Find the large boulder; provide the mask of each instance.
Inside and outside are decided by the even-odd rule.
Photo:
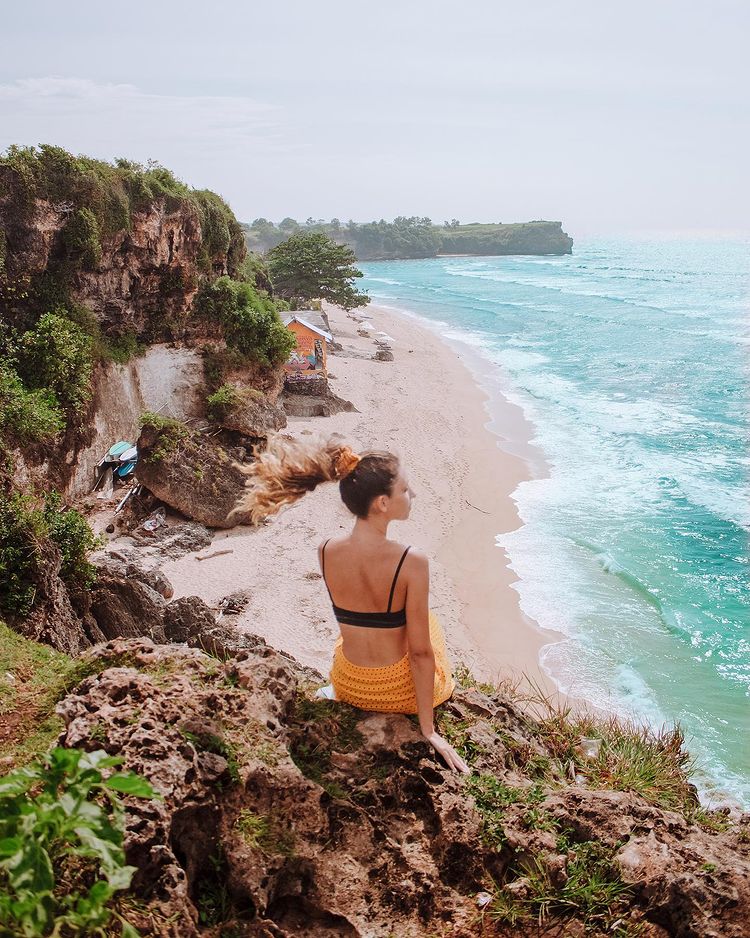
[[[165,593],[171,595],[172,588],[164,576],[155,572],[148,572],[135,565],[110,558],[101,562],[97,569],[97,579],[91,591],[89,611],[106,639],[145,636],[162,643],[166,640],[164,630],[164,615],[166,607]]]
[[[285,412],[280,406],[258,390],[247,387],[235,387],[233,392],[227,395],[227,403],[214,406],[212,415],[221,427],[250,438],[265,438],[269,433],[283,429],[287,423]]]
[[[238,523],[241,518],[228,519],[245,487],[246,476],[239,464],[231,458],[225,449],[203,434],[192,432],[182,424],[164,420],[160,426],[149,424],[143,426],[137,444],[139,453],[138,480],[162,501],[184,515],[209,527],[226,528]]]

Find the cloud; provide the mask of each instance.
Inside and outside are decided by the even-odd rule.
[[[131,84],[99,83],[82,78],[46,77],[18,80],[0,85],[0,146],[46,142],[58,144],[74,151],[106,158],[125,156],[138,159],[155,158],[165,163],[176,160],[185,163],[185,156],[201,157],[240,152],[286,149],[284,119],[281,108],[246,97],[173,95],[146,92]]]

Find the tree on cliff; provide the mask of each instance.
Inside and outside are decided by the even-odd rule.
[[[294,235],[271,250],[268,255],[269,270],[276,294],[297,307],[314,299],[323,299],[349,310],[367,304],[370,297],[354,288],[354,280],[363,274],[354,265],[356,258],[350,247],[337,244],[322,233],[300,233]]]

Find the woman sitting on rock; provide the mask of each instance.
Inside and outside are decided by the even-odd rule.
[[[329,539],[318,548],[320,568],[342,633],[335,646],[330,685],[317,693],[370,711],[418,714],[421,732],[452,770],[469,772],[467,765],[444,738],[435,731],[433,709],[451,696],[455,686],[440,624],[428,607],[429,579],[428,560],[424,554],[387,538],[389,522],[408,519],[413,493],[397,457],[387,452],[366,452],[358,455],[334,437],[325,443],[307,444],[277,437],[247,471],[252,482],[237,508],[256,524],[325,481],[338,481],[342,500],[356,519],[350,534]]]

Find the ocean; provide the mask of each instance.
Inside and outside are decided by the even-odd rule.
[[[567,637],[543,649],[542,664],[563,689],[655,724],[680,722],[696,762],[696,780],[709,802],[730,795],[750,805],[750,375],[750,240],[653,238],[649,240],[600,239],[576,242],[572,257],[451,257],[361,264],[365,277],[359,283],[376,303],[420,315],[455,343],[467,343],[490,364],[490,389],[521,406],[533,428],[534,442],[547,459],[547,474],[522,483],[514,494],[523,526],[497,538],[510,557],[523,610],[542,625]]]

